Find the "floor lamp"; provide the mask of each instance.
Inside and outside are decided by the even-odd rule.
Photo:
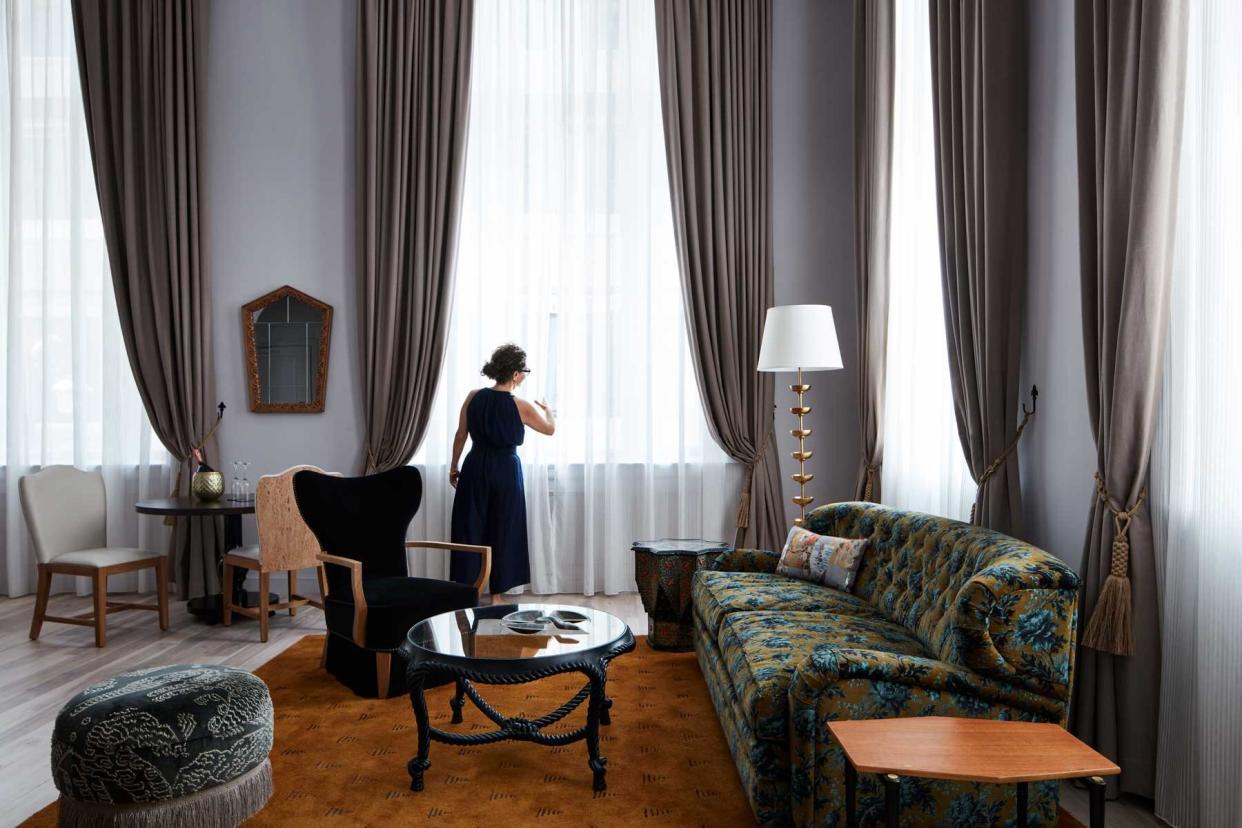
[[[789,409],[796,419],[798,425],[789,433],[798,439],[798,449],[791,455],[799,464],[798,472],[790,476],[799,486],[799,494],[791,499],[801,510],[794,523],[800,527],[805,523],[806,507],[815,500],[806,494],[806,485],[815,476],[806,472],[806,463],[814,453],[806,448],[806,439],[813,433],[803,419],[813,411],[806,403],[805,396],[812,386],[803,382],[803,372],[842,369],[842,364],[831,306],[824,305],[788,305],[769,308],[766,317],[757,370],[761,372],[797,372],[796,383],[788,386],[797,398],[796,405]]]

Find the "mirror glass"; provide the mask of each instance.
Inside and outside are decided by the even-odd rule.
[[[256,411],[322,411],[332,308],[290,288],[283,288],[246,306],[245,315],[251,394],[251,410]]]

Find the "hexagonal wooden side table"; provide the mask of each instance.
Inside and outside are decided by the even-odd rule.
[[[857,773],[880,773],[885,788],[886,826],[896,828],[899,824],[899,776],[1016,785],[1017,826],[1027,826],[1028,782],[1087,778],[1090,797],[1090,828],[1104,827],[1104,776],[1120,774],[1120,768],[1056,724],[946,717],[902,718],[829,722],[827,727],[845,751],[846,823],[849,828],[857,828],[856,797]]]

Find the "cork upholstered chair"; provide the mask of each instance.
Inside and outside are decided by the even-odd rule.
[[[323,663],[329,672],[358,695],[383,698],[405,692],[405,659],[399,650],[410,627],[419,621],[444,612],[476,606],[491,569],[491,547],[432,541],[406,541],[407,530],[421,502],[422,480],[417,468],[406,466],[368,476],[353,478],[334,477],[311,471],[301,471],[294,476],[294,489],[300,513],[319,541],[328,585],[324,611],[328,633]],[[452,550],[482,555],[481,573],[473,585],[408,575],[407,564],[408,548]]]
[[[38,576],[36,603],[29,638],[37,641],[44,621],[94,627],[96,647],[104,647],[106,642],[106,620],[109,613],[132,609],[157,611],[161,631],[169,628],[167,562],[164,554],[128,547],[107,546],[106,493],[103,478],[99,471],[86,471],[64,465],[48,467],[19,479],[19,495],[24,516],[32,538],[37,560]],[[93,587],[93,612],[69,617],[46,615],[52,577],[55,573],[91,578]],[[157,581],[157,604],[107,601],[107,580],[111,574],[154,568]]]
[[[269,635],[269,617],[272,611],[287,609],[291,617],[296,615],[297,608],[308,605],[322,609],[326,586],[322,564],[317,557],[320,551],[319,543],[298,510],[293,491],[293,477],[302,470],[324,474],[322,469],[302,464],[275,475],[263,475],[257,483],[255,511],[259,544],[230,551],[223,559],[223,625],[230,626],[233,612],[258,619],[260,642],[267,642]],[[258,607],[237,604],[233,592],[235,567],[258,572]],[[297,593],[297,572],[306,569],[316,570],[320,595],[317,601]],[[288,573],[288,599],[282,602],[269,603],[270,580],[272,573]]]

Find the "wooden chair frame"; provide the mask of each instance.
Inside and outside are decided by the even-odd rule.
[[[366,649],[366,626],[368,611],[363,585],[362,561],[325,553],[316,556],[325,565],[338,565],[350,570],[351,586],[354,608],[352,639],[358,647]],[[491,547],[487,546],[418,540],[405,542],[405,548],[446,550],[480,554],[483,558],[479,576],[474,583],[476,593],[481,599],[483,588],[488,582],[491,569]],[[377,690],[380,698],[386,697],[388,692],[392,652],[387,650],[375,650],[376,660]],[[320,583],[325,600],[327,596],[326,579]],[[326,637],[321,661],[326,659],[327,641]]]
[[[226,554],[223,559],[223,589],[222,622],[224,626],[231,626],[232,614],[236,613],[258,620],[260,629],[260,642],[267,642],[269,635],[269,617],[271,612],[287,609],[291,617],[296,615],[297,608],[308,605],[324,610],[323,601],[327,593],[327,584],[322,565],[315,567],[318,580],[320,595],[319,600],[298,594],[296,584],[298,570],[287,570],[289,596],[287,600],[274,603],[269,603],[271,571],[262,571],[260,560],[240,555]],[[234,581],[234,566],[258,572],[259,584],[259,604],[257,608],[238,605],[234,603],[233,587]]]
[[[267,642],[269,635],[269,616],[272,611],[287,609],[290,616],[295,616],[297,608],[308,605],[322,609],[327,587],[322,564],[313,557],[319,553],[319,544],[297,509],[292,483],[293,477],[303,471],[327,474],[314,465],[296,465],[280,473],[260,477],[257,488],[256,518],[259,537],[258,555],[252,556],[232,551],[223,556],[223,583],[222,624],[231,626],[233,612],[259,621],[260,641]],[[259,600],[257,607],[234,604],[234,568],[258,572]],[[297,593],[297,572],[312,568],[316,571],[320,594],[318,601]],[[269,602],[271,574],[285,572],[288,578],[288,597],[286,601]]]
[[[160,629],[165,631],[169,629],[167,557],[160,555],[145,559],[100,567],[76,564],[38,563],[38,581],[36,602],[29,636],[31,640],[38,640],[43,622],[49,622],[94,627],[96,646],[102,648],[106,643],[106,620],[108,614],[126,610],[157,611]],[[54,574],[90,577],[93,583],[93,612],[70,616],[53,616],[46,613],[50,593],[51,579]],[[112,602],[107,600],[107,580],[110,575],[139,570],[155,568],[157,581],[157,603]]]

